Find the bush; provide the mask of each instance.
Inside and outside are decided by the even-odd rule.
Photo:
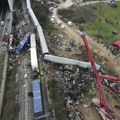
[[[76,20],[81,23],[92,22],[94,22],[96,19],[96,14],[95,10],[87,6],[85,7],[78,7],[75,11]]]
[[[33,3],[33,9],[38,20],[43,28],[47,26],[49,20],[48,17],[48,10],[46,6],[42,4],[40,3],[42,2],[37,1]]]
[[[95,37],[98,39],[102,39],[103,37],[102,33],[98,32],[96,32]]]
[[[52,105],[55,111],[56,120],[66,120],[67,109],[66,108],[64,105],[64,100],[63,99],[59,94],[59,88],[57,86],[57,82],[54,80],[52,79],[48,81],[48,88],[50,92],[50,98],[51,98],[53,102],[52,101]]]
[[[59,101],[60,102],[53,103],[53,106],[55,110],[55,113],[57,120],[62,120],[66,117],[67,111],[67,110],[63,105],[63,103]]]
[[[97,16],[95,11],[92,7],[86,6],[84,7],[79,7],[74,10],[70,9],[71,8],[67,9],[62,9],[58,10],[58,14],[61,15],[66,18],[69,19],[74,22],[79,23],[94,22],[95,21]]]

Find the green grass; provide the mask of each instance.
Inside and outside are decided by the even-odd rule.
[[[103,41],[104,39],[104,42],[108,43],[112,43],[112,42],[117,40],[120,39],[120,34],[119,33],[116,35],[112,35],[112,31],[117,30],[115,29],[110,25],[104,24],[99,22],[95,22],[94,25],[90,23],[87,23],[85,26],[85,30],[90,36],[94,36],[98,34],[102,37],[100,37]]]
[[[67,109],[66,108],[64,105],[64,101],[63,96],[59,95],[60,90],[59,89],[57,86],[57,82],[54,80],[52,79],[48,81],[48,89],[50,92],[50,97],[52,100],[52,107],[54,108],[55,112],[56,120],[65,120],[66,118]]]
[[[78,28],[78,29],[83,30],[88,34],[91,36],[94,36],[101,39],[103,41],[108,44],[112,44],[111,43],[120,39],[120,2],[116,2],[117,7],[113,7],[107,4],[109,3],[105,2],[107,3],[102,3],[103,2],[99,3],[86,5],[81,7],[79,6],[73,9],[74,8],[63,9],[58,11],[58,14],[61,15],[67,19],[72,21],[72,22],[77,24]],[[113,31],[116,31],[117,34],[115,35],[112,34]],[[81,28],[81,23],[85,23],[84,24]]]
[[[105,42],[109,44],[113,43],[112,42],[120,39],[120,32],[119,34],[120,30],[120,3],[117,3],[117,7],[115,8],[108,5],[104,3],[99,3],[101,4],[92,5],[89,7],[95,8],[97,15],[97,20],[91,23],[91,22],[86,23],[84,26],[85,31],[91,36],[93,36],[97,34],[100,34],[101,39]],[[116,31],[119,33],[116,35],[112,35],[112,31]],[[113,23],[108,23],[104,20],[107,19],[111,21]],[[116,26],[117,21],[118,23]]]

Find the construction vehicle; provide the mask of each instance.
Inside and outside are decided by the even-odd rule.
[[[37,68],[35,68],[35,72],[36,72],[38,76],[43,76],[43,72],[41,71]]]
[[[92,100],[95,106],[99,112],[103,120],[113,120],[115,118],[115,114],[111,108],[109,107],[106,96],[105,92],[102,85],[101,79],[105,79],[112,80],[114,82],[120,81],[120,80],[119,78],[108,75],[102,75],[98,73],[96,68],[95,63],[90,50],[87,42],[85,34],[81,32],[80,34],[82,38],[86,48],[91,64],[91,65],[93,69],[94,75],[96,79],[96,81],[97,87],[100,93],[100,98],[99,100],[95,98],[95,99]]]
[[[33,79],[37,79],[41,77],[42,75],[43,77],[43,72],[39,69],[38,68],[34,68],[33,75],[32,73]]]

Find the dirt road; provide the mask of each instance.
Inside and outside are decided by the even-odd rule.
[[[67,8],[75,3],[72,2],[72,0],[66,0],[64,3],[63,0],[59,6],[59,9]]]
[[[109,69],[114,70],[115,74],[119,76],[120,78],[120,62],[117,61],[113,55],[109,54],[111,52],[107,49],[105,48],[107,47],[104,47],[100,44],[99,44],[94,41],[93,40],[90,36],[86,35],[86,37],[90,47],[93,51],[95,53],[99,54],[100,57],[105,59],[108,65],[106,66],[110,68],[106,68]],[[69,26],[64,22],[62,20],[62,24],[64,24],[65,28],[66,29],[62,31],[70,37],[75,39],[81,43],[81,45],[83,45],[83,41],[79,34],[75,31],[77,31],[77,29]],[[62,7],[60,6],[63,6],[63,2],[59,7],[54,9],[53,12],[53,14],[58,22],[58,19],[60,22],[61,20],[58,15],[57,12],[58,9]],[[71,3],[68,2],[69,4],[68,3],[67,7],[72,5],[71,4]],[[66,3],[64,4],[67,4],[67,2]],[[100,51],[99,53],[97,52]]]

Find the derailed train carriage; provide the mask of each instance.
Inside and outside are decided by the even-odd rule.
[[[42,95],[41,88],[41,82],[40,84],[39,80],[35,80],[32,82],[33,94],[33,100],[34,110],[34,114],[35,118],[38,118],[44,114],[43,105]]]

